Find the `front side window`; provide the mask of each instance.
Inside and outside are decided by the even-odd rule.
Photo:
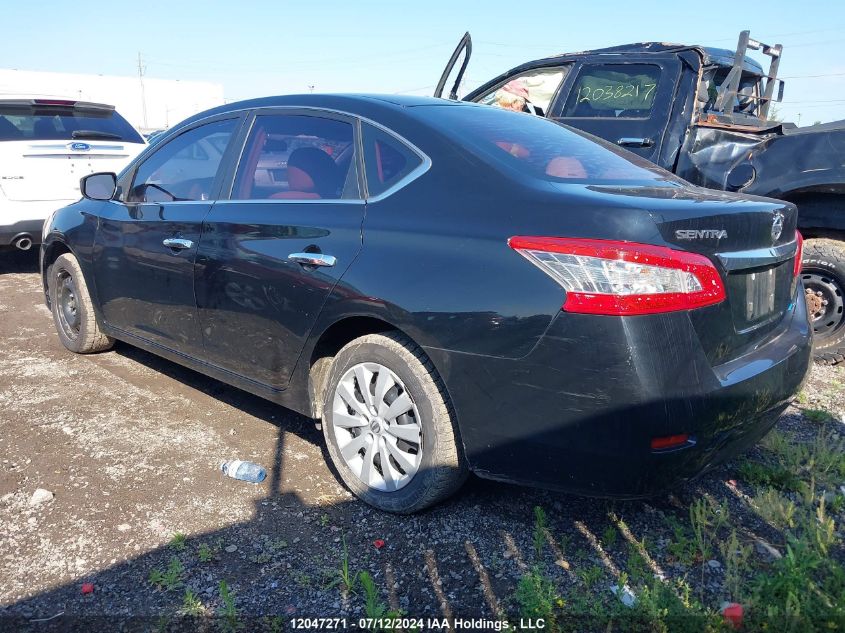
[[[569,66],[564,67],[548,68],[532,71],[512,78],[504,84],[478,98],[476,102],[486,105],[492,105],[517,111],[527,112],[541,116],[547,114],[550,103],[569,70]]]
[[[422,164],[423,160],[417,153],[393,136],[369,124],[363,123],[363,132],[364,158],[366,169],[366,175],[368,194],[371,197],[377,196],[392,187]]]
[[[259,115],[255,119],[238,166],[231,197],[236,200],[286,199],[291,200],[319,200],[354,199],[359,197],[355,159],[354,133],[352,124],[346,121],[310,115]]]
[[[236,127],[238,119],[226,119],[191,129],[163,145],[141,164],[136,173],[127,198],[127,202],[164,202],[209,200],[212,195],[214,182],[227,146]]]
[[[609,64],[605,65],[586,65],[581,69],[564,107],[563,117],[597,118],[645,118],[649,116],[653,106],[661,72],[659,66],[647,64]]]

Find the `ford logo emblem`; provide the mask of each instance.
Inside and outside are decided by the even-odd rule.
[[[74,151],[86,151],[90,150],[90,146],[86,143],[80,142],[74,142],[69,145],[69,148]]]

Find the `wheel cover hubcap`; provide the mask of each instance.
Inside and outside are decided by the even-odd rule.
[[[393,492],[406,486],[418,472],[423,452],[423,439],[419,412],[414,401],[402,380],[388,368],[378,363],[360,363],[349,369],[343,376],[336,387],[332,404],[332,426],[342,458],[351,471],[368,487],[384,492]]]
[[[801,275],[806,291],[808,309],[816,338],[823,339],[837,335],[845,325],[845,292],[836,278],[824,272],[812,270],[804,270]]]

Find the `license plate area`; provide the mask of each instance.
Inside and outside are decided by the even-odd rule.
[[[756,321],[773,313],[775,304],[776,277],[774,268],[769,268],[768,270],[746,274],[745,313],[746,322]]]
[[[728,290],[731,302],[734,326],[737,333],[744,333],[777,320],[789,305],[792,276],[792,263],[788,261],[767,267],[732,272],[728,277]]]

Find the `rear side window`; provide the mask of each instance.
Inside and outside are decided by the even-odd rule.
[[[395,137],[367,123],[363,123],[363,134],[364,156],[366,171],[366,178],[369,196],[374,197],[386,191],[401,181],[423,163],[423,159],[413,150]]]
[[[0,104],[0,141],[61,140],[65,141],[80,140],[111,140],[138,143],[143,142],[142,138],[123,117],[113,110],[76,109],[71,107],[6,105]]]
[[[660,66],[645,64],[609,64],[607,65],[586,65],[581,69],[564,107],[562,117],[640,118],[648,117],[652,108],[660,76]]]
[[[486,161],[509,171],[553,181],[595,184],[636,183],[651,184],[659,181],[684,182],[675,176],[647,161],[600,139],[546,119],[497,108],[466,105],[420,107],[416,109],[430,125],[465,149]]]
[[[226,148],[239,119],[226,119],[197,127],[183,133],[162,145],[147,158],[138,168],[127,198],[127,202],[166,202],[207,200],[211,198],[214,183]]]
[[[352,124],[346,121],[312,115],[257,115],[240,160],[231,196],[235,200],[285,199],[290,200],[330,200],[359,198],[355,153],[354,133]]]

